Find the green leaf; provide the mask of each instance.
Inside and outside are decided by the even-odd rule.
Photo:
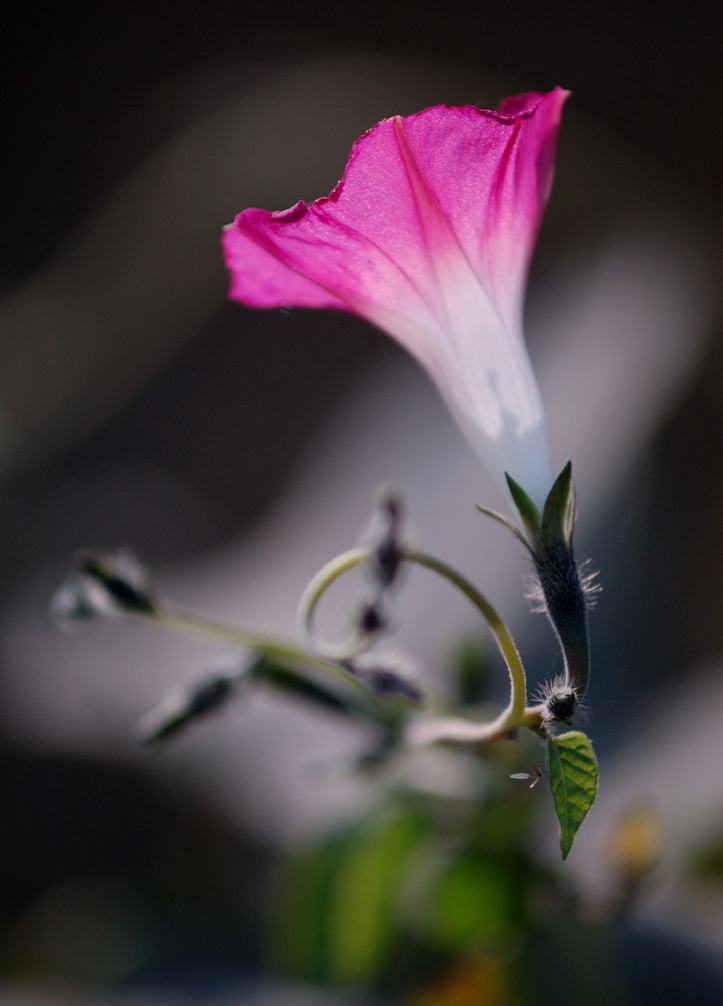
[[[589,738],[581,732],[573,731],[556,737],[549,737],[546,743],[546,773],[560,827],[560,844],[563,860],[567,857],[579,828],[591,807],[597,793],[598,781],[598,766]]]
[[[552,487],[544,505],[541,528],[542,540],[547,547],[559,541],[568,548],[571,541],[575,516],[575,495],[571,472],[571,462],[567,462]]]
[[[540,514],[537,508],[523,488],[516,483],[509,474],[505,472],[505,476],[509,490],[515,505],[529,534],[535,551],[540,537]]]
[[[476,508],[485,515],[493,519],[504,526],[514,534],[522,543],[529,552],[533,551],[529,543],[522,532],[513,521],[501,514],[495,511],[476,503]]]

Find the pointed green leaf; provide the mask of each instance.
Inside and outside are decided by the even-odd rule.
[[[549,737],[546,743],[546,773],[560,827],[560,844],[563,860],[567,857],[577,832],[594,801],[598,785],[598,766],[589,738],[581,732],[574,731],[555,737]]]
[[[505,472],[505,476],[509,490],[515,505],[520,514],[521,518],[531,537],[533,543],[538,542],[540,535],[540,515],[538,509],[521,486],[519,486],[509,474]]]
[[[531,547],[523,533],[514,522],[505,516],[495,511],[484,507],[476,503],[476,508],[482,513],[498,522],[504,526],[514,534],[531,553],[532,551]]]
[[[570,543],[574,526],[575,508],[575,495],[571,472],[571,463],[569,460],[555,481],[544,505],[541,528],[543,541],[547,547],[554,540],[560,540],[568,547]]]

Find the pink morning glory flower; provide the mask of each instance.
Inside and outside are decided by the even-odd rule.
[[[231,275],[230,297],[254,307],[295,306],[336,309],[360,315],[385,331],[415,356],[435,382],[468,440],[506,494],[506,471],[541,509],[553,482],[545,415],[522,335],[522,308],[528,265],[553,176],[555,144],[566,91],[558,88],[548,93],[530,93],[505,100],[496,111],[465,107],[436,106],[407,117],[383,119],[354,143],[343,177],[328,196],[275,213],[253,207],[242,212],[224,232],[224,252]]]

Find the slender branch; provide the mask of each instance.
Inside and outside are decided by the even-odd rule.
[[[193,635],[206,637],[236,647],[248,648],[269,660],[287,661],[326,671],[331,671],[347,680],[355,681],[352,676],[347,674],[334,663],[320,659],[294,643],[255,633],[180,609],[164,607],[156,609],[149,619],[163,627]]]
[[[406,561],[425,567],[446,579],[464,594],[478,610],[491,629],[507,667],[510,681],[510,702],[493,722],[481,724],[454,717],[437,718],[416,723],[410,727],[410,737],[413,743],[431,743],[444,740],[472,743],[484,743],[503,737],[526,720],[526,683],[524,667],[509,629],[493,607],[475,586],[454,568],[434,557],[421,552],[407,552],[404,557]],[[312,580],[302,596],[299,607],[299,633],[303,643],[320,656],[329,657],[334,648],[318,642],[313,634],[312,623],[315,610],[325,591],[343,574],[367,561],[370,555],[370,549],[359,547],[346,552],[327,563]],[[344,653],[350,653],[349,644],[345,644]],[[532,722],[535,717],[527,717]]]
[[[348,674],[336,661],[352,659],[368,642],[359,638],[337,647],[319,643],[314,636],[312,626],[315,611],[326,590],[341,576],[369,559],[370,549],[359,547],[346,552],[327,563],[315,576],[304,591],[299,606],[299,632],[303,646],[307,646],[311,652],[286,640],[261,635],[183,610],[167,607],[157,608],[147,617],[161,626],[247,648],[270,660],[285,661],[339,675],[366,691],[353,675]],[[537,708],[526,708],[526,685],[524,667],[509,629],[493,607],[480,591],[459,572],[439,559],[421,552],[407,552],[404,560],[426,568],[444,578],[463,593],[477,609],[490,627],[507,667],[510,681],[510,700],[506,708],[491,722],[480,723],[456,717],[436,717],[412,722],[407,729],[407,741],[415,746],[446,742],[480,745],[503,738],[521,724],[535,730],[542,722]]]
[[[152,614],[138,613],[160,627],[210,639],[253,651],[263,663],[264,669],[260,677],[273,687],[304,698],[323,699],[323,704],[329,708],[351,710],[375,724],[385,726],[388,720],[384,707],[362,682],[340,665],[317,658],[292,642],[255,633],[184,610],[156,605]],[[299,668],[334,674],[357,692],[357,699],[347,699],[333,691],[326,691],[325,686],[306,676]]]
[[[510,704],[497,719],[501,721],[503,731],[519,725],[525,712],[526,700],[526,681],[524,668],[517,648],[507,626],[492,606],[476,587],[456,570],[439,559],[424,553],[416,552],[405,555],[408,560],[431,570],[444,577],[459,589],[475,605],[487,622],[494,636],[507,667],[510,680]]]
[[[312,630],[313,615],[322,597],[328,588],[343,574],[367,561],[371,554],[369,548],[359,547],[341,554],[323,566],[306,587],[298,605],[297,631],[302,642],[309,650],[320,658],[336,661],[350,661],[367,649],[373,640],[369,636],[355,633],[347,642],[337,645],[319,641]]]
[[[544,721],[537,707],[526,707],[517,723],[509,716],[509,706],[493,720],[489,722],[477,722],[455,716],[437,717],[415,720],[409,723],[406,732],[407,743],[413,747],[423,747],[435,744],[455,744],[481,746],[508,737],[515,727],[524,726],[538,734],[544,726]]]

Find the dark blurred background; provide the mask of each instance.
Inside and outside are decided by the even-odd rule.
[[[400,361],[397,347],[353,318],[252,313],[228,303],[217,235],[246,204],[280,207],[327,192],[339,176],[352,140],[382,116],[437,102],[493,104],[509,90],[570,88],[570,136],[563,132],[554,201],[533,272],[532,301],[545,305],[545,281],[581,250],[595,249],[624,219],[676,221],[694,251],[704,309],[696,351],[680,367],[685,376],[645,425],[646,450],[634,472],[615,473],[585,542],[609,571],[597,652],[612,684],[597,686],[593,735],[612,753],[635,717],[637,695],[651,701],[697,667],[715,668],[723,647],[721,570],[723,566],[723,362],[718,304],[723,189],[721,11],[700,0],[667,7],[623,4],[369,3],[287,5],[106,3],[35,6],[6,15],[2,43],[2,264],[0,274],[0,601],[8,613],[0,739],[0,1002],[22,1001],[18,989],[49,988],[47,1003],[110,987],[148,988],[200,1001],[259,974],[260,884],[273,841],[206,793],[203,768],[194,773],[185,762],[160,775],[133,751],[131,715],[163,685],[160,678],[135,702],[109,709],[119,685],[93,693],[99,727],[73,726],[78,679],[54,672],[77,659],[50,632],[32,653],[25,643],[46,620],[43,603],[76,548],[126,543],[172,576],[193,600],[196,563],[209,572],[217,598],[233,580],[222,557],[239,536],[250,539],[304,469],[307,448],[367,369]],[[703,836],[713,858],[723,849],[719,748],[701,747],[699,772],[715,811]],[[690,938],[708,954],[698,973],[706,973],[722,950],[704,923]],[[107,645],[123,665],[123,632],[95,641],[94,661]],[[353,545],[367,502],[362,500],[342,523]],[[708,926],[719,924],[722,898],[715,896]],[[211,764],[223,764],[221,733]],[[145,636],[127,659],[138,662]]]
[[[436,4],[388,5],[323,4],[265,9],[217,2],[185,7],[107,3],[87,6],[57,4],[22,12],[7,20],[3,39],[2,280],[7,291],[41,270],[124,179],[170,138],[237,94],[288,66],[343,53],[368,53],[430,61],[522,89],[544,89],[561,82],[573,91],[572,114],[593,123],[611,142],[634,152],[657,180],[660,175],[715,228],[721,212],[721,153],[717,138],[717,115],[723,82],[719,67],[721,17],[712,5],[688,3],[653,12],[640,5],[571,5],[546,11],[535,5],[457,4],[443,11]],[[63,433],[27,429],[12,468],[28,469],[27,453],[43,460],[31,475],[40,480],[56,465],[86,466],[105,454],[165,468],[200,495],[213,517],[207,540],[232,532],[269,497],[271,459],[249,456],[248,422],[238,418],[247,403],[231,393],[250,352],[228,319],[239,312],[209,298],[204,332],[158,351],[151,362],[162,372],[152,393],[141,391],[133,409],[114,419],[92,440],[68,435],[70,456],[52,451]],[[310,412],[322,410],[333,393],[322,379],[299,410],[293,361],[285,375],[255,367],[254,382],[266,382],[260,393],[298,422],[277,424],[286,432],[276,449],[292,452],[308,428]],[[335,353],[338,367],[351,367],[365,348],[358,336],[344,344],[285,341],[279,356]],[[5,505],[27,509],[21,486],[12,480],[5,488]],[[204,410],[183,409],[177,403],[186,401],[189,381],[207,404]],[[86,408],[106,421],[116,402],[101,406],[90,394]],[[208,264],[208,273],[220,287],[223,275],[217,260]],[[26,412],[42,407],[22,388]],[[90,421],[71,417],[67,422],[84,434]],[[209,224],[209,235],[236,210],[230,206],[226,216]],[[37,530],[21,543],[23,555],[32,547]],[[179,202],[172,210],[182,219],[188,208]],[[225,437],[206,436],[206,429],[224,429]],[[282,120],[267,127],[282,131],[288,123]],[[205,444],[201,451],[188,450],[188,443]],[[112,246],[115,233],[107,231],[104,242]],[[341,164],[328,168],[332,180]],[[705,452],[708,465],[718,452]]]

